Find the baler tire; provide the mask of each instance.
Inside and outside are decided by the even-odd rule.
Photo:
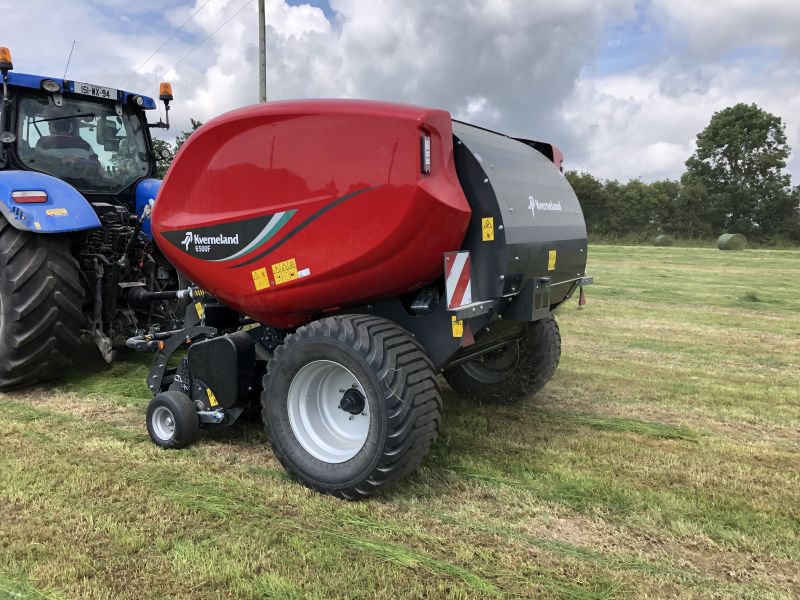
[[[268,363],[263,385],[262,412],[268,439],[279,461],[293,479],[319,492],[350,500],[367,498],[416,469],[432,447],[441,424],[441,398],[433,364],[420,344],[404,329],[392,321],[368,315],[344,315],[320,319],[300,328],[284,340]],[[337,457],[325,461],[313,455],[314,448],[292,422],[293,382],[303,381],[300,370],[324,363],[332,365],[356,380],[353,386],[362,392],[364,412],[351,413],[350,419],[366,418],[363,446],[357,442]],[[320,416],[325,413],[323,405],[335,407],[330,412],[342,411],[338,393],[350,389],[346,386],[327,394],[317,392]],[[333,375],[319,375],[322,381]]]
[[[506,352],[513,352],[516,358],[514,366],[504,371],[493,371],[482,366],[479,359],[457,365],[444,371],[445,378],[451,387],[461,396],[482,404],[509,405],[530,397],[537,393],[549,382],[556,370],[559,363],[561,352],[561,339],[558,324],[551,314],[549,317],[526,325],[518,341],[506,346]]]
[[[166,391],[155,395],[148,405],[146,416],[147,431],[152,441],[157,445],[166,449],[178,449],[187,447],[196,440],[199,434],[199,420],[196,407],[189,397],[178,391]],[[161,422],[162,415],[172,420],[169,424]],[[171,436],[165,430],[165,426],[172,426]]]
[[[79,276],[79,266],[71,251],[68,238],[60,235],[36,234],[15,229],[4,218],[0,217],[0,390],[7,391],[59,378],[72,363],[72,358],[81,341],[81,328],[85,321],[82,309],[84,291]]]

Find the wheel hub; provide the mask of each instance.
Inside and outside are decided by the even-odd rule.
[[[287,411],[293,434],[300,445],[312,456],[325,463],[343,463],[355,457],[365,445],[369,433],[370,417],[364,389],[359,381],[348,368],[335,361],[315,360],[300,368],[291,381],[287,398]]]
[[[340,409],[352,415],[358,415],[364,411],[366,400],[364,396],[358,389],[350,388],[343,395],[339,405]]]
[[[152,416],[152,427],[153,431],[158,438],[165,441],[171,440],[175,433],[175,421],[172,412],[164,406],[159,406],[154,412]]]

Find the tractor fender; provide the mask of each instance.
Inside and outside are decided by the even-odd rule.
[[[135,207],[137,216],[141,217],[145,209],[148,204],[154,204],[156,198],[162,183],[162,180],[151,178],[141,180],[137,185],[135,192]],[[140,230],[152,241],[151,223],[150,219],[145,219]]]
[[[64,233],[95,228],[100,226],[100,222],[92,206],[80,192],[66,182],[42,173],[26,171],[11,170],[0,172],[0,211],[9,223],[16,229],[44,234],[55,233]],[[24,203],[15,201],[11,194],[20,191],[45,191],[48,199],[44,202]]]

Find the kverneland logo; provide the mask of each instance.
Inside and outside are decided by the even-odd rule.
[[[536,199],[532,196],[529,196],[529,205],[528,207],[531,212],[533,217],[535,218],[537,210],[544,211],[562,211],[562,206],[560,201],[546,201],[544,202]]]
[[[176,248],[192,257],[207,261],[228,261],[243,257],[263,245],[280,231],[298,211],[294,209],[236,221],[206,226],[194,226],[189,230],[183,228],[164,231],[161,235]]]
[[[188,253],[191,244],[194,244],[194,248],[196,252],[208,252],[212,246],[231,245],[239,245],[239,233],[230,236],[222,235],[210,236],[206,236],[195,234],[191,231],[187,231],[184,238],[181,243]]]

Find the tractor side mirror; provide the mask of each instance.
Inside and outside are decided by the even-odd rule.
[[[107,118],[102,118],[98,120],[96,127],[96,139],[97,143],[103,146],[104,150],[109,151],[118,151],[120,146],[120,141],[117,136],[118,130],[116,126]]]

